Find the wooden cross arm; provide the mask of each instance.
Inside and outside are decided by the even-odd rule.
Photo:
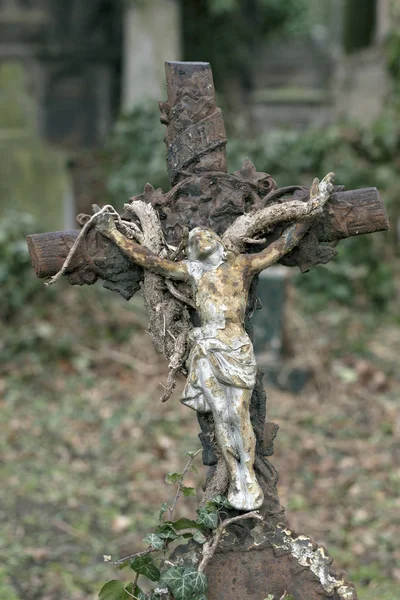
[[[139,282],[142,277],[142,270],[134,264],[112,243],[94,229],[91,229],[78,248],[73,260],[66,271],[71,284],[93,284],[98,278],[105,279],[105,287],[111,287],[126,297],[130,297],[139,287]],[[357,190],[334,193],[325,210],[324,215],[315,227],[314,232],[320,242],[332,242],[352,236],[388,230],[389,225],[385,207],[376,188],[365,188]],[[77,236],[80,231],[59,231],[47,233],[28,235],[27,240],[33,267],[38,278],[46,278],[55,275],[62,266],[67,255]]]
[[[79,233],[78,229],[68,231],[60,231],[38,234],[32,234],[27,236],[27,243],[32,265],[38,278],[47,278],[56,274],[61,268],[69,252]],[[69,272],[71,272],[80,265],[86,262],[81,248],[78,248]],[[97,278],[95,276],[93,283]]]
[[[355,190],[335,192],[326,206],[323,217],[314,228],[314,232],[320,242],[334,242],[348,237],[381,231],[387,231],[389,228],[389,222],[385,206],[376,187]]]
[[[103,286],[119,293],[128,300],[140,289],[140,282],[143,277],[143,270],[128,259],[115,245],[93,228],[89,230],[87,234],[80,243],[66,271],[70,283],[74,285],[93,285],[99,278],[104,280]],[[27,243],[33,267],[38,278],[46,278],[54,276],[61,268],[79,233],[79,229],[69,231],[61,231],[38,234],[27,235]]]

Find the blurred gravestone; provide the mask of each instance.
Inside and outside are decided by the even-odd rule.
[[[289,269],[282,266],[270,268],[260,274],[257,294],[263,309],[253,313],[252,322],[254,329],[254,347],[258,362],[265,374],[268,385],[272,385],[280,389],[296,393],[300,392],[306,382],[309,374],[307,369],[297,365],[293,366],[284,353],[285,325],[285,311],[287,306],[288,288],[290,284],[289,277]]]
[[[127,112],[135,105],[149,99],[158,99],[162,96],[164,88],[164,60],[180,60],[180,23],[178,2],[174,0],[152,0],[152,2],[126,2],[124,17],[123,82],[122,87],[122,109]]]
[[[21,62],[13,61],[5,61],[0,64],[0,218],[9,208],[32,214],[38,221],[42,229],[62,227],[64,222],[64,204],[68,189],[68,183],[64,156],[47,147],[39,138],[35,130],[35,102],[29,90],[29,83],[26,70]]]
[[[50,148],[49,143],[56,146],[75,158],[82,147],[93,146],[102,142],[107,134],[118,106],[122,37],[122,15],[124,2],[104,0],[0,0],[0,101],[2,112],[0,116],[0,194],[0,217],[8,206],[30,212],[39,218],[42,229],[57,229],[73,227],[76,208],[65,165],[67,156]],[[82,168],[86,181],[91,176],[92,164],[89,169]]]

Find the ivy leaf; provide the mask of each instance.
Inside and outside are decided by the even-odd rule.
[[[162,538],[158,535],[154,533],[151,533],[146,535],[143,539],[143,541],[151,546],[155,549],[159,550],[163,548],[165,543],[163,538]]]
[[[156,531],[157,535],[163,539],[168,539],[172,540],[177,539],[178,535],[175,533],[171,527],[172,522],[159,526]]]
[[[213,511],[218,510],[224,507],[225,508],[231,508],[229,502],[225,496],[217,495],[211,500],[206,503],[205,506],[210,512]]]
[[[129,600],[130,597],[126,590],[131,591],[132,589],[132,583],[127,586],[122,582],[118,580],[113,580],[108,582],[104,585],[100,591],[98,596],[99,600]]]
[[[211,502],[212,502],[217,505],[225,507],[228,506],[230,506],[228,502],[226,497],[221,495],[218,495],[214,497]]]
[[[187,497],[196,496],[196,490],[193,488],[182,485],[181,488],[184,497]]]
[[[132,560],[131,565],[132,570],[133,570],[141,575],[143,575],[152,581],[158,581],[160,578],[160,572],[158,568],[154,565],[153,560],[149,553],[138,557]]]
[[[174,596],[175,600],[193,600],[206,593],[208,588],[207,578],[203,573],[199,573],[194,567],[172,567],[165,572],[162,576],[162,582],[166,584]]]
[[[146,600],[146,596],[138,585],[136,585],[135,590],[132,594],[134,596],[139,600]]]
[[[193,529],[191,528],[200,529],[201,527],[197,522],[193,520],[186,518],[181,518],[176,521],[170,523],[174,528],[177,531],[185,529]]]
[[[167,503],[163,503],[161,506],[160,512],[159,515],[159,521],[162,521],[164,513],[168,510],[168,505]]]
[[[183,473],[171,472],[167,474],[165,480],[167,484],[172,484],[176,483],[180,480],[182,479]]]
[[[195,568],[191,567],[192,568],[187,568],[186,573],[186,577],[191,577],[193,588],[193,595],[197,598],[198,596],[202,596],[207,593],[208,589],[208,583],[207,578],[204,574],[199,572]]]
[[[193,540],[200,544],[204,544],[205,543],[207,539],[201,531],[196,531],[193,535]]]
[[[205,507],[203,507],[197,510],[198,517],[196,521],[205,528],[210,529],[215,529],[218,524],[218,512],[215,510],[211,512]]]

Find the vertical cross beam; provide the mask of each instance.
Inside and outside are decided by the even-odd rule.
[[[226,142],[226,133],[221,109],[216,106],[215,91],[211,67],[209,63],[199,62],[167,62],[165,66],[167,86],[167,102],[160,102],[161,120],[167,127],[165,138],[165,142],[167,146],[167,167],[171,185],[175,185],[188,174],[215,171],[227,173]]]

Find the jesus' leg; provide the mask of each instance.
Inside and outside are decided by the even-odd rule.
[[[203,390],[214,416],[216,438],[220,452],[225,460],[228,468],[230,481],[228,500],[233,507],[239,510],[254,510],[260,507],[263,501],[263,494],[255,475],[253,466],[255,457],[255,436],[250,420],[249,409],[251,390],[225,385],[217,382],[208,362],[203,360],[200,371],[202,376]]]

